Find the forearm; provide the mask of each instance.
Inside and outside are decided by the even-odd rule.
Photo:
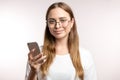
[[[37,77],[36,72],[31,70],[28,77],[28,80],[37,80]]]

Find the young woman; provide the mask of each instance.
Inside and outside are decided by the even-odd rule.
[[[79,41],[77,29],[76,25],[75,18],[71,9],[66,3],[60,2],[56,2],[58,3],[53,3],[48,9],[46,15],[46,26],[45,33],[44,42],[42,50],[42,54],[40,54],[34,57],[32,57],[32,54],[34,54],[34,49],[28,53],[28,65],[27,69],[26,80],[97,80],[96,77],[96,73],[93,61],[91,56],[88,51],[84,50],[86,49],[81,49],[79,46]]]

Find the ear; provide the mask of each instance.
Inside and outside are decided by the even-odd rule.
[[[71,20],[71,29],[73,27],[74,23],[74,22],[75,21],[73,17]]]

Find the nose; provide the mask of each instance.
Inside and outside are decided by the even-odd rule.
[[[55,28],[58,29],[56,28],[60,28],[60,22],[56,22]]]

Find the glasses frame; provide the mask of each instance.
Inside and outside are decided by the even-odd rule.
[[[59,21],[59,22],[56,21],[58,20],[52,19],[52,20],[56,22],[54,24],[49,23],[50,19],[49,19],[47,20],[46,21],[47,24],[50,28],[50,26],[54,26],[55,27],[57,25],[58,22],[61,27],[62,26],[66,27],[67,25],[68,27],[69,22],[70,22],[72,21],[67,19],[63,22],[60,20]],[[67,23],[68,24],[64,26],[64,25],[63,25],[66,21]]]

